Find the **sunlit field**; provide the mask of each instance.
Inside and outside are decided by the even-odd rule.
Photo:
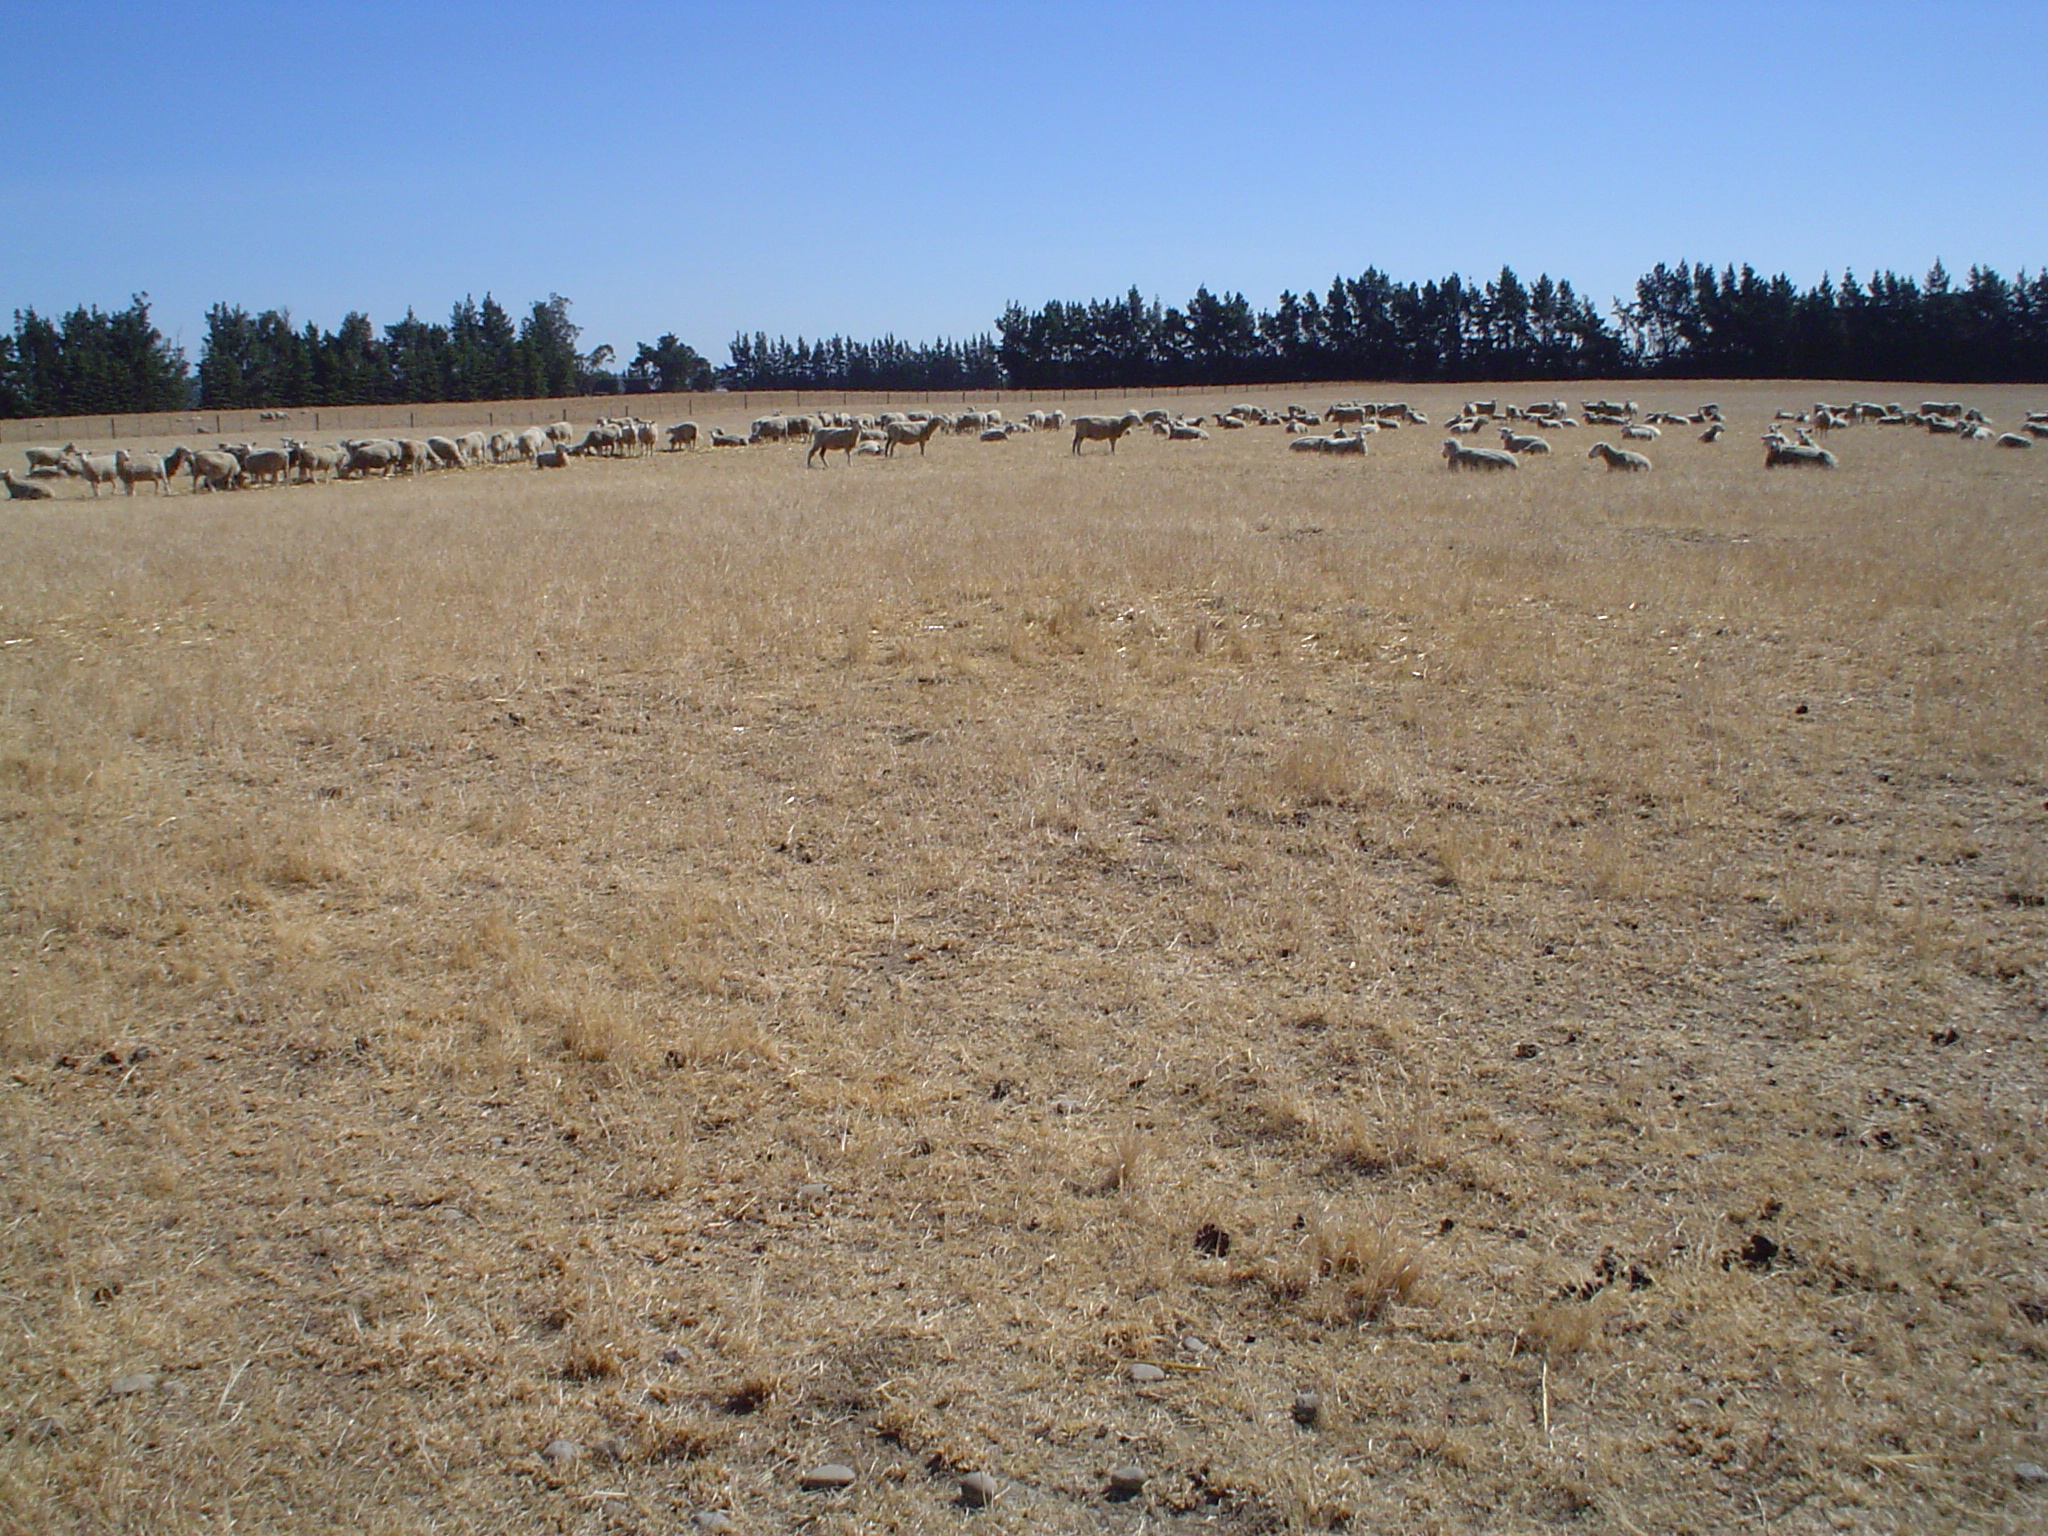
[[[1068,431],[806,468],[802,444],[253,491],[2,503],[0,579],[0,1526],[23,1531],[669,1532],[716,1511],[742,1531],[1533,1530],[1605,1532],[2038,1530],[2048,1518],[2048,1046],[2048,442],[2027,453],[1865,424],[1830,437],[1836,471],[1765,471],[1759,433],[1813,385],[1631,386],[1644,408],[1724,404],[1727,439],[1667,428],[1648,476],[1607,473],[1580,426],[1510,474],[1447,473],[1441,425],[1462,396],[1542,397],[1545,387],[1259,391],[1266,404],[1405,395],[1438,425],[1378,433],[1364,458],[1291,453],[1276,427],[1071,451]],[[2012,428],[2043,391],[1940,389]],[[744,433],[750,413],[698,400],[698,421]],[[963,1507],[962,1477],[995,1479],[987,1508]]]

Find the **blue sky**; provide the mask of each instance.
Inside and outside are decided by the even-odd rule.
[[[223,300],[333,326],[352,308],[381,325],[490,291],[516,313],[553,291],[570,297],[587,346],[632,347],[671,329],[719,364],[735,330],[919,338],[990,330],[1003,305],[1141,292],[1177,304],[1202,283],[1259,305],[1376,266],[1400,280],[1550,271],[1606,305],[1657,261],[1747,262],[1807,285],[1828,272],[1987,264],[2009,275],[2048,264],[2048,204],[2035,162],[2048,120],[2048,79],[2037,59],[2048,5],[1799,4],[1403,4],[923,4],[752,4],[101,4],[0,1],[11,69],[0,103],[0,196],[11,213],[0,249],[0,310],[122,306],[138,290],[196,361],[208,305]]]

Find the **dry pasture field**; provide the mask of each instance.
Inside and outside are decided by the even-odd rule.
[[[2033,1531],[2048,1521],[2048,1154],[2042,1042],[2048,975],[2048,457],[1867,426],[1836,436],[1836,473],[1764,472],[1756,432],[1813,386],[1633,386],[1644,405],[1727,404],[1727,442],[1667,432],[1649,477],[1603,473],[1582,428],[1512,475],[1447,474],[1436,428],[1380,434],[1364,460],[1290,453],[1272,428],[1070,454],[1065,432],[806,471],[801,445],[224,495],[6,504],[0,574],[0,1528],[25,1531],[672,1531],[713,1510],[745,1530]],[[2035,392],[1964,392],[2009,425]],[[989,1508],[962,1508],[960,1477],[995,1477]],[[1410,391],[1440,424],[1452,392]],[[850,1488],[802,1486],[837,1462]]]

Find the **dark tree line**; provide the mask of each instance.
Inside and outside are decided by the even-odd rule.
[[[568,299],[553,294],[517,320],[491,297],[457,302],[445,324],[408,315],[381,330],[354,311],[333,331],[294,325],[288,313],[213,306],[196,373],[152,323],[146,294],[114,314],[83,306],[56,320],[22,309],[0,339],[0,416],[97,415],[208,407],[355,405],[711,389],[921,390],[1107,388],[1356,379],[1451,381],[1649,377],[1797,377],[2048,383],[2048,271],[2010,280],[1976,265],[1959,284],[1939,264],[1921,280],[1886,271],[1861,282],[1850,272],[1803,290],[1781,275],[1683,262],[1655,267],[1608,315],[1559,278],[1526,283],[1507,267],[1494,279],[1399,283],[1375,269],[1255,310],[1241,293],[1200,290],[1182,306],[1166,306],[1133,288],[1120,298],[1006,307],[993,334],[927,343],[735,335],[721,370],[669,332],[617,369],[609,346],[582,354]]]
[[[165,339],[150,320],[148,295],[135,295],[127,309],[110,314],[83,305],[57,320],[45,318],[32,309],[15,311],[13,332],[0,334],[0,416],[132,414],[182,408],[190,398],[185,356]]]
[[[1613,375],[1626,367],[1620,339],[1570,284],[1544,276],[1528,286],[1505,268],[1496,281],[1478,285],[1454,275],[1440,282],[1400,284],[1373,268],[1358,278],[1333,281],[1326,295],[1282,293],[1273,311],[1255,311],[1241,294],[1198,290],[1183,309],[1145,301],[1135,287],[1120,299],[1048,304],[1034,312],[1012,303],[999,322],[1004,373],[1013,386],[1042,388],[1243,383],[1345,378],[1420,380]]]
[[[1715,269],[1681,262],[1675,269],[1660,264],[1637,283],[1635,301],[1618,309],[1629,356],[1637,371],[1653,375],[1750,378],[1784,377],[1902,379],[1983,383],[2048,383],[2048,271],[2008,281],[1991,269],[1973,266],[1959,287],[1938,262],[1921,283],[1886,271],[1861,284],[1851,273],[1802,291],[1782,276],[1763,278],[1750,267]]]
[[[886,391],[997,389],[1005,384],[994,338],[985,334],[958,343],[943,338],[933,343],[908,343],[889,335],[874,342],[856,342],[837,336],[811,343],[799,337],[795,344],[757,332],[753,336],[737,335],[730,344],[731,362],[719,380],[732,389]]]
[[[238,306],[217,303],[207,314],[207,332],[197,378],[200,404],[217,409],[533,398],[581,393],[589,362],[576,350],[581,330],[569,318],[570,302],[558,294],[536,303],[518,324],[488,293],[480,305],[467,296],[454,306],[447,324],[423,321],[410,309],[402,320],[376,331],[366,314],[351,311],[331,333],[311,323],[296,328],[288,313],[271,310],[252,316]]]

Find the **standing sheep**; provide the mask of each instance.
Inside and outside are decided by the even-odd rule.
[[[807,469],[814,457],[822,468],[830,463],[827,457],[830,451],[843,451],[847,465],[860,442],[862,429],[858,426],[822,427],[813,431],[806,459]]]
[[[1071,453],[1079,456],[1083,441],[1096,441],[1107,442],[1111,452],[1115,452],[1118,441],[1131,430],[1143,424],[1143,418],[1137,412],[1127,412],[1122,417],[1080,416],[1073,419],[1074,434],[1071,446]]]

